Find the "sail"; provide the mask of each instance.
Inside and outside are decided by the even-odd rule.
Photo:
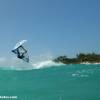
[[[25,62],[29,62],[29,57],[28,52],[24,46],[22,45],[28,40],[22,40],[22,41],[17,43],[12,51],[12,52],[18,56],[16,57],[25,61]]]

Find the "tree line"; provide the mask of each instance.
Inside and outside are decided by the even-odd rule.
[[[55,62],[60,62],[66,64],[76,64],[88,62],[89,63],[100,63],[100,54],[92,53],[79,53],[81,54],[77,54],[75,58],[68,58],[65,54],[64,56],[60,56],[54,59]]]

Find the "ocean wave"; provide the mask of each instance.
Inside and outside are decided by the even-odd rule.
[[[4,65],[0,66],[0,69],[7,70],[28,70],[39,69],[51,67],[57,67],[65,64],[60,63],[56,63],[51,60],[46,60],[44,61],[40,61],[35,63],[33,62],[28,63],[22,62],[20,62],[14,63],[10,65],[10,64],[7,66],[2,66]]]
[[[48,61],[44,61],[36,63],[32,63],[33,68],[36,69],[45,68],[49,67],[58,66],[65,65],[61,63],[56,63],[51,60],[46,60]]]

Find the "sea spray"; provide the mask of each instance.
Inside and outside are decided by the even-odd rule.
[[[36,63],[32,63],[33,68],[36,69],[45,68],[50,67],[54,66],[52,67],[57,66],[65,65],[61,63],[56,63],[51,60],[46,60],[48,61],[44,61]]]
[[[0,69],[7,70],[26,70],[39,69],[43,68],[54,67],[55,66],[56,67],[61,65],[65,65],[61,63],[55,63],[54,61],[50,60],[45,60],[41,61],[43,60],[39,61],[34,62],[34,60],[32,63],[32,61],[29,63],[27,63],[21,60],[14,58],[12,59],[6,60],[1,63],[0,64]]]
[[[28,63],[24,62],[23,60],[19,59],[16,57],[12,57],[6,58],[8,57],[2,57],[2,59],[0,59],[0,69],[9,70],[28,70],[37,69],[51,67],[55,67],[53,66],[57,67],[55,66],[65,65],[61,63],[57,63],[53,61],[53,57],[51,53],[44,53],[46,54],[41,54],[37,56],[33,56],[32,58],[30,55],[30,62]]]

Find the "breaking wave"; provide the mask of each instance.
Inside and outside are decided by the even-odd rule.
[[[48,61],[44,61],[36,63],[32,63],[33,68],[36,69],[44,68],[49,67],[60,66],[65,64],[60,63],[56,63],[51,60],[46,60]]]
[[[8,65],[6,62],[6,64],[2,64],[0,65],[0,69],[7,70],[29,70],[38,69],[52,67],[57,67],[65,64],[60,63],[56,63],[51,60],[46,60],[42,61],[34,62],[27,63],[17,59],[13,60],[15,61],[9,62],[8,61]],[[4,61],[2,62],[4,63]]]
[[[16,57],[11,57],[13,56],[9,57],[0,57],[0,69],[9,70],[29,70],[38,69],[52,67],[56,67],[64,65],[65,64],[59,63],[55,63],[53,60],[54,58],[51,53],[47,52],[47,53],[42,54],[35,56],[34,56],[30,58],[30,62],[29,63],[22,61],[24,60],[19,59]]]

